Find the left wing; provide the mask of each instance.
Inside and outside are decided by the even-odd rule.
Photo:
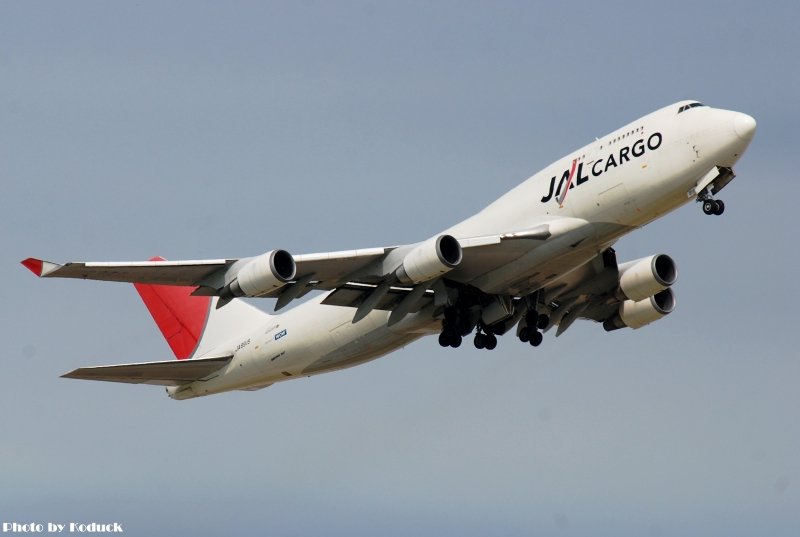
[[[426,287],[419,298],[431,295],[427,290],[446,273],[448,280],[487,289],[508,280],[506,273],[538,262],[539,258],[552,260],[569,251],[592,233],[590,223],[576,218],[556,218],[530,228],[512,232],[455,239],[447,234],[417,244],[291,256],[288,252],[278,249],[250,258],[170,261],[159,258],[138,262],[75,262],[59,264],[32,257],[21,262],[37,276],[198,287],[193,294],[222,297],[218,304],[223,305],[232,298],[241,296],[277,298],[276,310],[312,290],[340,290],[343,295],[330,303],[362,303],[371,295],[365,312],[393,305],[420,284]],[[531,258],[531,253],[543,246],[541,256]],[[442,253],[441,247],[449,247],[451,251]],[[397,300],[385,300],[393,294]],[[523,287],[531,283],[524,279]]]
[[[232,265],[237,260],[220,259],[204,260],[168,261],[156,257],[149,261],[131,262],[70,262],[63,265],[34,258],[28,258],[21,263],[39,277],[53,277],[86,279],[106,281],[185,286],[195,285],[216,272]]]
[[[39,277],[52,277],[86,279],[105,281],[183,286],[202,286],[213,285],[215,279],[223,280],[226,272],[233,267],[257,258],[166,261],[161,258],[153,258],[148,261],[126,262],[70,262],[61,264],[34,258],[27,258],[21,263]],[[392,248],[374,248],[358,250],[301,255],[293,258],[297,268],[295,277],[288,280],[298,280],[305,276],[312,275],[315,279],[315,286],[321,289],[333,289],[350,274],[355,273],[365,265],[384,256]],[[275,297],[276,292],[260,296]]]

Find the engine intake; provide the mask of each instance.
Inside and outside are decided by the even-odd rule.
[[[220,290],[220,298],[243,297],[256,297],[270,292],[285,285],[296,276],[296,264],[291,254],[284,250],[274,250],[253,258],[238,270],[233,280]]]
[[[675,304],[675,297],[673,292],[669,287],[652,296],[640,301],[626,300],[620,305],[617,313],[605,321],[603,326],[606,331],[612,331],[621,328],[628,327],[636,329],[660,319],[674,310]]]
[[[445,234],[428,240],[419,245],[406,255],[401,264],[397,269],[395,273],[400,282],[408,284],[415,284],[433,279],[451,270],[460,264],[463,256],[462,249],[457,239],[450,235]]]
[[[621,299],[627,299],[637,302],[654,295],[674,284],[677,278],[677,268],[672,258],[664,254],[658,254],[625,263],[619,266],[620,281],[617,296]]]

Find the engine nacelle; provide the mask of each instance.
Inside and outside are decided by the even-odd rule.
[[[460,264],[463,256],[461,247],[457,239],[445,234],[428,240],[419,245],[405,256],[400,267],[396,271],[396,275],[399,281],[406,284],[415,284],[433,279],[451,270]]]
[[[675,304],[675,298],[673,292],[669,287],[652,296],[640,301],[625,300],[620,306],[618,312],[612,317],[606,320],[603,325],[606,331],[612,331],[620,328],[629,327],[635,329],[639,328],[660,319],[674,310]]]
[[[672,258],[664,254],[658,254],[625,263],[619,266],[620,280],[618,294],[619,298],[628,299],[635,302],[644,300],[671,286],[677,280],[677,268]]]
[[[270,292],[285,285],[296,276],[296,264],[291,254],[284,250],[273,250],[252,259],[237,272],[234,279],[221,290],[219,295],[223,298],[238,297],[256,297]]]

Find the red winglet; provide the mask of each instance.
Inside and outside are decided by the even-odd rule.
[[[28,258],[20,262],[23,265],[36,275],[40,277],[42,275],[43,265],[43,261],[40,259],[32,258]]]

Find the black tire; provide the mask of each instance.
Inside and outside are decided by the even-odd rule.
[[[550,322],[550,319],[548,315],[544,314],[540,314],[538,319],[537,326],[538,330],[543,330],[547,328]]]
[[[479,333],[475,335],[474,341],[474,345],[477,349],[481,349],[485,348],[485,337],[484,335]]]
[[[541,344],[543,340],[543,336],[542,333],[537,331],[531,334],[530,343],[531,346],[537,347]]]
[[[722,215],[725,209],[725,205],[723,201],[721,200],[716,200],[715,203],[715,209],[714,214],[717,215]]]
[[[450,339],[450,346],[453,348],[457,348],[461,346],[462,342],[462,338],[460,335],[454,334]]]
[[[493,335],[490,335],[486,338],[485,347],[488,350],[493,350],[496,348],[497,344],[498,341],[496,336],[492,334]]]
[[[450,346],[450,339],[447,334],[446,332],[441,332],[438,338],[439,345],[443,347],[447,347]]]
[[[531,330],[527,327],[525,327],[520,330],[519,334],[519,338],[523,343],[528,342],[530,338],[530,334]]]
[[[703,211],[706,215],[710,215],[715,214],[716,206],[715,200],[705,200],[702,205]]]

